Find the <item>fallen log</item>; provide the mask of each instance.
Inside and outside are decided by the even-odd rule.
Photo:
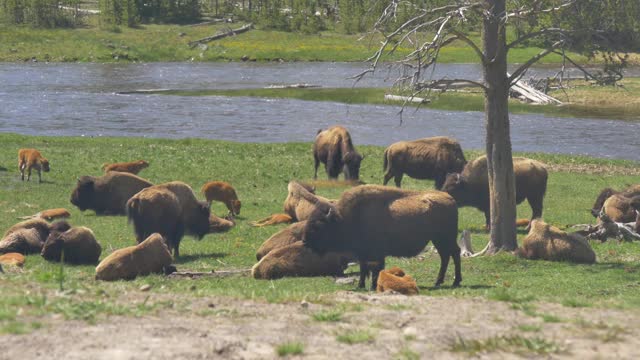
[[[208,42],[216,40],[246,32],[253,28],[253,24],[249,23],[237,29],[231,29],[227,32],[221,33],[208,37],[189,42],[188,45],[192,48],[199,44]]]
[[[621,241],[627,241],[640,240],[640,234],[635,231],[635,222],[625,223],[611,221],[613,220],[601,210],[599,217],[600,223],[594,226],[592,225],[574,225],[574,227],[584,227],[579,232],[588,239],[599,240],[603,242],[607,241],[608,238],[615,238]]]
[[[196,272],[188,271],[174,272],[168,275],[169,278],[180,278],[185,277],[193,279],[204,277],[215,277],[219,278],[233,276],[247,276],[251,273],[251,269],[236,269],[232,270],[219,270],[221,271],[212,270],[209,272]]]
[[[384,97],[384,100],[393,101],[400,101],[414,103],[428,103],[431,101],[428,99],[418,97],[404,96],[386,94]]]

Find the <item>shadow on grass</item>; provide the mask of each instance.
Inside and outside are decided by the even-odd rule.
[[[221,253],[215,252],[213,253],[203,253],[184,255],[180,255],[176,260],[175,258],[174,264],[182,264],[196,260],[203,259],[216,259],[225,257],[229,254],[225,253]]]
[[[0,172],[5,172],[9,170],[5,167],[1,166],[0,166]]]
[[[442,285],[437,287],[435,286],[419,286],[417,287],[421,290],[433,291],[436,290],[445,290],[460,289],[479,290],[483,290],[495,288],[495,286],[491,285],[483,285],[479,284],[473,285],[466,285],[462,284],[462,285],[455,287],[451,285]]]

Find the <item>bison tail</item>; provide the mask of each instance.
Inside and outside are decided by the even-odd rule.
[[[141,212],[140,205],[140,200],[136,198],[132,198],[127,201],[126,206],[126,212],[128,220],[128,224],[129,223],[133,222],[135,224],[138,219],[139,221]]]
[[[385,149],[383,156],[383,172],[386,174],[388,170],[388,166],[389,162],[388,157],[388,149]]]

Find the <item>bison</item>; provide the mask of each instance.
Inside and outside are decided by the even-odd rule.
[[[444,183],[447,173],[458,173],[462,171],[466,163],[466,161],[460,145],[456,140],[446,137],[432,137],[411,141],[403,141],[397,142],[389,146],[384,152],[384,179],[383,184],[386,185],[392,177],[397,187],[401,187],[402,178],[404,174],[416,179],[434,179],[436,189],[440,189]]]
[[[303,242],[299,241],[273,250],[261,259],[252,269],[252,276],[256,279],[276,279],[289,276],[302,276],[306,277],[317,276],[342,276],[348,264],[350,257],[345,254],[329,252],[321,255],[304,246]]]
[[[487,229],[490,225],[490,207],[489,188],[486,156],[482,156],[466,164],[461,173],[448,174],[441,190],[450,194],[460,207],[471,206],[484,212]],[[514,157],[513,162],[515,180],[516,204],[522,203],[526,198],[532,210],[532,219],[542,217],[543,201],[546,191],[548,174],[544,164],[528,158]]]
[[[359,181],[360,164],[363,158],[355,149],[350,135],[346,128],[339,126],[334,126],[326,130],[318,130],[313,147],[314,165],[315,166],[314,179],[317,179],[317,172],[320,161],[325,165],[325,169],[329,179],[337,179],[340,172],[343,172],[345,180],[350,181]]]
[[[320,254],[328,252],[347,252],[353,254],[360,264],[360,276],[359,287],[365,287],[365,280],[371,269],[372,277],[372,290],[376,289],[379,270],[384,269],[385,256],[411,257],[419,254],[431,239],[441,258],[440,269],[436,282],[436,287],[443,283],[450,257],[452,257],[455,265],[455,277],[453,285],[458,286],[462,280],[460,258],[460,249],[456,241],[458,226],[458,211],[455,200],[448,194],[438,191],[411,191],[373,185],[357,186],[344,192],[337,204],[318,203],[307,222],[303,236],[304,244]],[[370,262],[376,263],[369,270]]]
[[[24,180],[24,173],[26,169],[28,174],[27,179],[28,182],[30,180],[32,168],[38,172],[39,182],[41,182],[41,171],[48,172],[50,171],[49,162],[46,158],[44,158],[38,150],[34,149],[20,149],[18,155],[19,159],[18,163],[21,176],[21,180],[25,181]]]
[[[380,271],[376,292],[394,291],[406,295],[418,295],[418,289],[416,281],[410,276],[405,274],[403,270],[397,267],[394,267],[390,269]]]
[[[102,250],[92,231],[88,228],[84,227],[76,227],[70,228],[66,222],[59,222],[54,225],[45,243],[42,248],[41,255],[45,260],[57,262],[63,261],[72,264],[97,264]]]
[[[304,229],[306,225],[306,221],[302,221],[290,225],[274,234],[264,242],[256,252],[256,257],[258,261],[274,249],[290,245],[299,241],[302,241]]]
[[[28,216],[20,217],[20,219],[29,219],[40,218],[48,221],[52,221],[58,219],[68,218],[72,216],[67,209],[63,208],[55,208],[53,209],[49,209],[41,211],[33,215]]]
[[[212,201],[218,201],[223,202],[229,211],[229,215],[234,216],[240,214],[241,205],[241,201],[239,200],[235,190],[229,183],[221,181],[211,181],[203,185],[201,191],[205,196],[207,202],[211,205]]]
[[[0,241],[0,253],[6,253],[17,252],[23,254],[39,253],[50,231],[50,225],[47,221],[38,218],[24,221],[16,224],[7,230]]]
[[[622,222],[630,222],[635,218],[635,214],[629,211],[622,210],[618,217],[617,214],[621,210],[615,210],[616,206],[615,204],[620,204],[628,209],[628,205],[624,205],[629,202],[622,198],[630,199],[635,196],[640,196],[640,184],[630,186],[623,190],[617,191],[611,188],[606,188],[601,191],[592,207],[591,213],[594,217],[598,217],[607,200],[608,200],[613,196],[617,194],[618,198],[609,203],[609,210],[605,207],[605,213],[610,216],[613,221]]]
[[[90,209],[101,215],[111,214],[112,215],[124,215],[126,210],[125,206],[128,200],[134,195],[143,189],[154,185],[150,182],[133,174],[118,172],[109,172],[101,177],[87,176],[83,176],[79,178],[76,186],[71,195],[70,202],[82,211]]]
[[[591,264],[596,262],[596,256],[589,243],[583,236],[575,233],[567,233],[538,219],[534,219],[531,223],[531,227],[528,234],[522,241],[522,246],[516,250],[516,255],[525,258],[534,260],[539,259],[554,261],[562,261]]]
[[[173,260],[170,252],[162,236],[155,232],[138,245],[116,250],[100,262],[96,268],[96,280],[111,281],[123,279],[130,280],[138,276],[166,272]]]
[[[182,182],[175,181],[168,183],[152,186],[141,191],[131,198],[126,204],[128,220],[133,223],[137,241],[141,242],[153,233],[160,233],[166,240],[175,257],[179,257],[179,245],[184,233],[192,235],[199,239],[205,236],[210,231],[210,209],[206,202],[198,201],[191,187]]]
[[[148,167],[149,163],[144,160],[138,160],[138,161],[115,163],[107,163],[103,164],[102,169],[105,173],[111,171],[126,172],[124,173],[138,174],[142,170]]]

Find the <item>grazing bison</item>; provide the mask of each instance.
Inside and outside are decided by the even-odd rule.
[[[234,216],[240,214],[241,205],[241,201],[239,200],[235,190],[229,183],[220,181],[212,181],[203,185],[201,191],[205,196],[207,202],[211,205],[212,201],[219,201],[224,203],[229,211],[230,215]]]
[[[337,179],[340,172],[344,172],[344,178],[348,181],[359,181],[359,176],[360,164],[363,158],[354,148],[349,132],[343,127],[339,126],[335,126],[325,130],[318,130],[313,147],[314,165],[315,166],[314,179],[317,179],[317,172],[320,161],[325,165],[325,169],[329,179]]]
[[[206,202],[198,201],[191,187],[182,182],[175,181],[168,183],[152,186],[141,191],[132,197],[126,204],[128,219],[134,226],[136,237],[138,244],[155,232],[160,233],[166,240],[175,257],[179,257],[179,245],[184,233],[192,235],[199,239],[205,236],[210,230],[210,209]]]
[[[394,291],[406,295],[418,295],[418,289],[416,281],[410,276],[405,274],[403,270],[397,267],[394,267],[390,269],[380,271],[376,290],[377,292]]]
[[[173,260],[170,252],[162,236],[158,233],[154,233],[138,245],[116,250],[100,262],[96,269],[96,280],[111,281],[124,279],[129,280],[133,279],[138,276],[142,276],[154,273],[161,273],[166,272]]]
[[[28,182],[30,180],[32,168],[38,172],[39,182],[41,182],[41,171],[48,172],[50,171],[49,162],[46,158],[44,158],[38,150],[34,149],[20,149],[18,155],[19,159],[18,163],[21,176],[21,178],[24,182],[24,173],[26,169],[28,173],[27,180]]]
[[[115,163],[107,163],[103,164],[102,169],[105,173],[110,171],[125,172],[125,173],[138,174],[142,170],[148,167],[149,163],[144,160],[138,160],[138,161]]]
[[[257,263],[252,269],[252,276],[256,279],[276,279],[284,277],[289,277],[299,276],[303,277],[322,276],[342,276],[348,265],[350,257],[345,254],[330,252],[321,255],[304,246],[303,242],[299,241],[292,244],[272,250]]]
[[[601,191],[596,200],[592,208],[591,212],[593,216],[597,218],[606,201],[611,197],[615,195],[626,198],[631,198],[635,196],[640,196],[640,184],[632,185],[621,191],[617,191],[611,188],[606,188]],[[626,222],[633,221],[628,219],[630,217],[636,217],[631,213],[627,213],[626,216],[618,217],[614,214],[615,211],[608,213],[605,207],[605,209],[605,213],[610,216],[613,221],[622,222]],[[620,202],[624,203],[623,198],[619,198],[615,201],[616,203]]]
[[[124,215],[126,210],[125,206],[128,200],[134,195],[143,189],[154,185],[148,181],[133,174],[118,172],[109,172],[101,177],[87,176],[83,176],[79,178],[76,187],[72,192],[70,202],[82,211],[90,209],[101,215],[109,214],[116,215]]]
[[[331,251],[352,253],[360,263],[360,276],[359,287],[364,287],[370,269],[372,273],[372,290],[376,289],[379,270],[384,269],[385,256],[411,257],[419,254],[431,239],[440,256],[441,260],[440,269],[436,282],[436,286],[443,283],[450,257],[454,259],[455,271],[454,287],[461,283],[460,249],[456,241],[458,226],[458,211],[454,199],[448,194],[438,191],[412,191],[372,185],[356,187],[344,192],[337,204],[318,203],[306,224],[303,237],[304,244],[320,254]],[[369,262],[377,263],[369,269]]]
[[[591,264],[596,262],[596,256],[589,243],[583,236],[575,233],[567,233],[553,226],[551,226],[539,219],[536,219],[531,222],[531,228],[528,234],[522,241],[522,246],[516,250],[516,255],[525,258],[534,260],[539,259],[554,261],[562,261]]]
[[[84,227],[75,227],[71,228],[66,222],[59,222],[54,225],[45,243],[42,248],[41,255],[45,260],[57,262],[63,261],[72,264],[97,264],[102,250],[92,231],[88,228]]]
[[[442,190],[452,195],[459,207],[472,206],[484,212],[487,226],[490,227],[490,206],[489,189],[486,156],[482,156],[466,164],[462,173],[448,174]],[[513,162],[515,181],[516,203],[520,203],[527,199],[532,210],[532,219],[542,217],[543,201],[546,191],[548,174],[544,164],[528,158],[514,157]]]
[[[384,153],[384,180],[383,184],[387,185],[388,181],[393,178],[397,187],[401,187],[402,178],[404,174],[416,179],[434,179],[436,189],[440,189],[444,183],[447,173],[458,173],[462,171],[466,163],[466,161],[460,145],[456,140],[446,137],[432,137],[411,141],[403,141],[397,142],[387,147]]]

